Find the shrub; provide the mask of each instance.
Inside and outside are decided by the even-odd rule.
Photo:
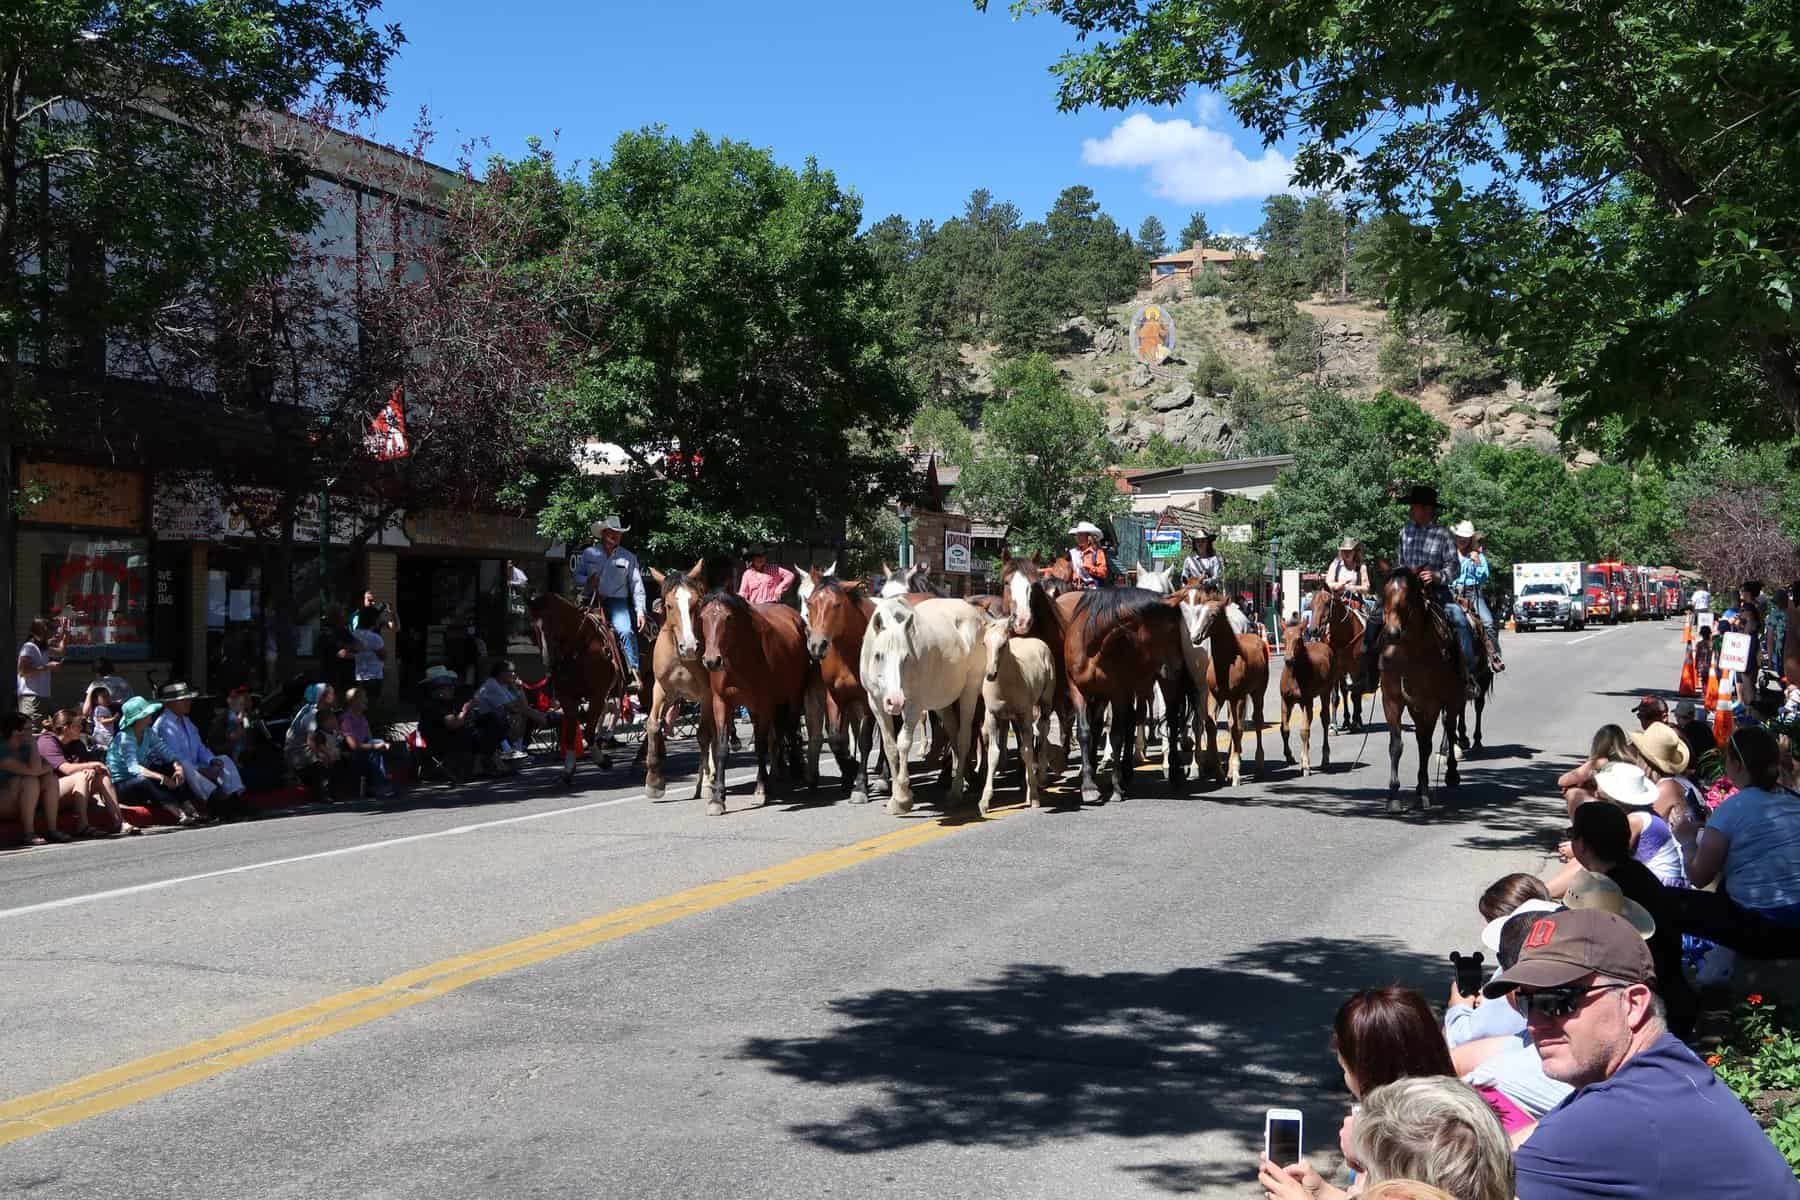
[[[1109,384],[1103,379],[1096,377],[1089,380],[1086,386],[1091,393],[1100,394],[1109,390]]]
[[[1753,993],[1733,1011],[1730,1030],[1717,1051],[1705,1061],[1751,1112],[1790,1165],[1800,1174],[1800,1102],[1794,1098],[1800,1091],[1800,1012]]]
[[[1209,348],[1201,356],[1192,373],[1192,383],[1197,393],[1204,395],[1231,395],[1241,383],[1236,372],[1217,350]]]
[[[1196,273],[1193,280],[1193,293],[1198,298],[1210,298],[1220,296],[1224,290],[1224,284],[1218,271],[1212,268],[1205,268]]]

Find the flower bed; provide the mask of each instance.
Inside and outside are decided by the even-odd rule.
[[[1707,1065],[1746,1105],[1796,1172],[1800,1174],[1800,1007],[1774,1002],[1754,992],[1731,1012],[1730,1027],[1715,1052],[1706,1058]]]

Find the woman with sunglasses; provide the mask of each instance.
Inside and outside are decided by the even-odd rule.
[[[1720,879],[1718,892],[1678,891],[1674,897],[1682,929],[1754,958],[1800,957],[1800,795],[1779,785],[1780,749],[1775,735],[1760,727],[1740,727],[1727,741],[1724,758],[1726,775],[1739,789],[1711,815],[1689,869],[1689,878],[1698,889]]]

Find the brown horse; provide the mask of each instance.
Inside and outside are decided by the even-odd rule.
[[[827,574],[815,577],[804,611],[807,654],[817,666],[824,693],[826,721],[832,731],[832,747],[845,781],[851,786],[850,802],[859,805],[870,799],[868,762],[877,732],[860,674],[862,646],[874,605],[862,580],[840,581]],[[813,722],[809,730],[808,762],[816,780],[820,723]]]
[[[1108,710],[1112,715],[1113,791],[1118,800],[1128,799],[1136,723],[1147,710],[1151,687],[1163,685],[1170,744],[1177,746],[1188,692],[1181,643],[1181,613],[1152,594],[1135,588],[1101,588],[1063,596],[1055,602],[1065,621],[1064,663],[1082,764],[1082,801],[1099,803],[1101,795],[1095,774],[1097,733]],[[1185,780],[1185,766],[1177,753],[1166,758],[1168,780],[1179,787]]]
[[[1390,574],[1383,588],[1384,647],[1381,652],[1381,695],[1389,734],[1390,772],[1388,811],[1395,814],[1404,811],[1399,795],[1399,766],[1402,755],[1402,712],[1410,713],[1414,723],[1419,763],[1417,786],[1418,808],[1428,809],[1432,800],[1429,779],[1431,740],[1441,715],[1444,719],[1442,750],[1446,760],[1445,784],[1454,787],[1459,781],[1451,732],[1454,712],[1464,703],[1464,685],[1458,666],[1454,631],[1429,609],[1423,584],[1414,570],[1402,567]]]
[[[1262,738],[1264,700],[1269,674],[1267,646],[1259,632],[1236,633],[1232,628],[1224,595],[1215,590],[1205,603],[1192,636],[1197,644],[1203,640],[1209,648],[1208,692],[1215,709],[1215,718],[1207,723],[1207,760],[1217,764],[1217,712],[1228,710],[1228,761],[1220,770],[1220,777],[1235,787],[1241,782],[1241,763],[1246,703],[1255,722],[1257,775],[1261,776],[1266,766]]]
[[[1302,777],[1310,776],[1312,770],[1310,746],[1313,703],[1318,700],[1324,740],[1321,766],[1330,766],[1330,732],[1329,699],[1336,682],[1335,654],[1326,643],[1305,641],[1305,624],[1297,618],[1289,621],[1283,631],[1284,666],[1279,685],[1282,708],[1281,737],[1285,760],[1291,764],[1295,761],[1289,741],[1290,725],[1298,719],[1301,751],[1300,764]]]
[[[1339,732],[1349,732],[1351,710],[1355,709],[1356,724],[1360,725],[1361,693],[1365,685],[1361,676],[1365,619],[1359,608],[1340,593],[1322,587],[1313,595],[1312,610],[1313,627],[1332,654],[1332,680],[1321,717],[1328,725],[1333,719],[1333,710],[1342,707],[1342,722],[1337,727]]]
[[[649,571],[662,592],[664,619],[652,650],[650,680],[653,692],[646,707],[645,744],[645,795],[652,800],[662,799],[665,793],[666,732],[663,717],[672,704],[686,701],[700,705],[699,744],[703,749],[695,790],[696,799],[710,786],[715,760],[705,749],[711,745],[714,728],[708,674],[700,665],[699,609],[705,596],[703,559],[686,574]]]
[[[546,592],[532,596],[527,608],[545,661],[551,685],[564,712],[561,739],[564,750],[563,782],[571,783],[575,772],[575,750],[580,732],[584,729],[593,760],[603,771],[611,768],[611,759],[600,740],[600,723],[617,700],[624,676],[622,651],[611,625],[558,593]]]
[[[822,720],[823,698],[818,672],[807,654],[802,620],[794,608],[781,604],[751,604],[733,593],[716,591],[706,594],[699,611],[700,664],[707,673],[714,734],[702,752],[716,755],[707,814],[720,816],[725,812],[723,783],[724,735],[734,708],[741,705],[749,711],[754,726],[758,768],[755,798],[766,804],[771,734],[776,737],[775,753],[788,750],[791,775],[802,775],[797,742],[798,725],[803,711],[812,722]]]

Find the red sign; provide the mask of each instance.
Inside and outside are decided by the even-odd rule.
[[[396,386],[382,409],[372,421],[367,442],[370,452],[377,461],[391,461],[407,457],[410,453],[406,430],[403,386]]]

